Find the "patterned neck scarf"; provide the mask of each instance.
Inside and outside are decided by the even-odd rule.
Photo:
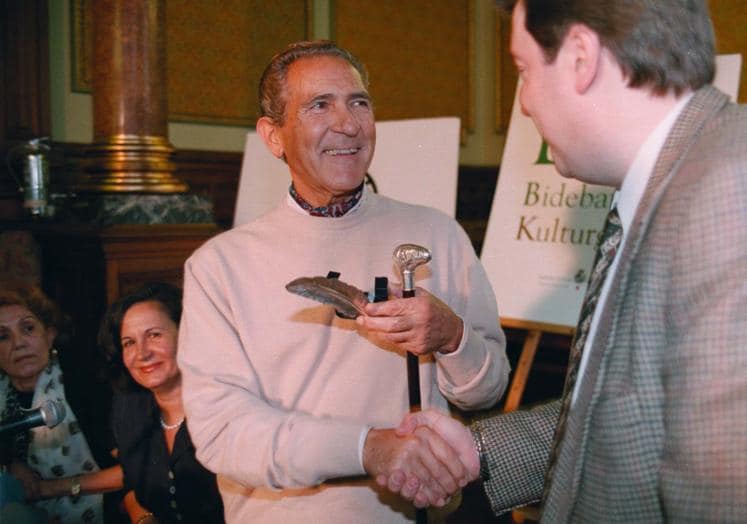
[[[45,426],[34,428],[24,432],[29,436],[28,444],[24,446],[28,466],[44,479],[58,479],[88,473],[99,470],[75,414],[66,400],[62,373],[56,359],[52,358],[37,380],[33,397],[32,406],[38,406],[48,400],[63,404],[65,409],[65,417],[62,422],[51,428]],[[46,510],[53,522],[98,523],[103,522],[103,495],[99,494],[73,496],[67,495],[35,502],[35,506]],[[8,390],[14,389],[6,374],[0,377],[0,414],[18,409],[6,404],[20,401],[18,396]]]
[[[28,410],[31,406],[31,402],[33,398],[33,393],[21,393],[10,383],[5,398],[5,407],[0,414],[0,420],[3,423],[13,422],[21,419],[25,414],[24,410]],[[28,449],[30,441],[30,432],[26,431],[17,431],[9,436],[10,445],[13,459],[23,462],[27,462]]]
[[[289,193],[297,204],[312,216],[323,217],[331,217],[335,218],[343,216],[356,206],[362,197],[364,182],[356,189],[354,194],[348,197],[343,202],[338,202],[328,206],[314,207],[300,196],[292,183],[289,189]]]

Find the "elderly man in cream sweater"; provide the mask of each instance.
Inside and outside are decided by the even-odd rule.
[[[447,503],[447,493],[467,482],[467,472],[451,449],[427,427],[407,437],[397,437],[392,429],[408,411],[408,393],[405,362],[407,351],[419,357],[421,405],[446,411],[450,404],[464,410],[492,407],[505,390],[509,369],[493,291],[464,231],[448,216],[429,208],[401,203],[374,193],[363,184],[375,147],[375,125],[365,69],[351,54],[329,42],[301,42],[275,56],[263,74],[260,89],[261,116],[256,130],[273,154],[288,163],[292,179],[288,194],[267,214],[209,240],[186,262],[184,310],[179,336],[179,363],[183,373],[185,410],[199,461],[226,479],[222,489],[228,523],[400,523],[413,521],[414,505],[376,484],[395,471],[425,480],[411,484],[410,493],[419,505]],[[340,272],[343,280],[363,290],[370,289],[376,275],[399,281],[391,257],[395,247],[406,242],[429,247],[434,261],[415,270],[416,297],[403,299],[394,288],[391,300],[366,304],[366,314],[353,320],[338,317],[333,308],[287,292],[283,286],[297,277]]]

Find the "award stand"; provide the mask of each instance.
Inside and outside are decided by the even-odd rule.
[[[576,328],[562,325],[503,318],[501,322],[501,327],[524,330],[527,332],[522,348],[506,398],[503,411],[508,412],[514,411],[519,407],[536,354],[543,333],[572,336]]]

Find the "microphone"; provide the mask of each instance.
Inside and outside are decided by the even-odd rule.
[[[37,408],[30,410],[22,417],[15,421],[0,425],[0,435],[13,433],[45,425],[50,428],[54,427],[64,420],[66,414],[66,410],[62,401],[47,400]]]

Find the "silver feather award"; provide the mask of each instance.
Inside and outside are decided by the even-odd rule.
[[[368,301],[367,294],[354,286],[341,281],[335,278],[319,277],[300,277],[288,283],[285,287],[290,292],[334,307],[340,316],[349,319],[354,319],[360,315],[365,315],[364,309]]]

